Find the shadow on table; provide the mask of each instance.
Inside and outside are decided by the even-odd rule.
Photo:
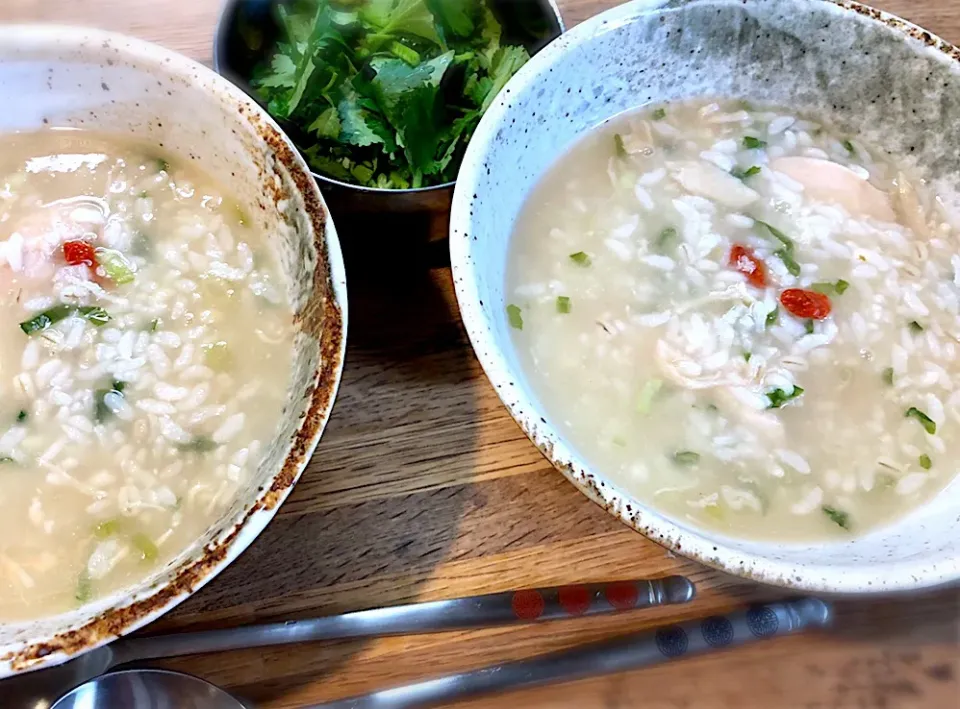
[[[450,288],[446,239],[435,238],[446,228],[444,216],[405,214],[374,217],[354,214],[335,219],[345,255],[349,298],[347,359],[342,384],[329,426],[311,463],[281,511],[249,549],[206,588],[148,629],[156,633],[317,616],[413,601],[436,565],[443,561],[456,537],[464,495],[451,493],[453,482],[442,477],[451,469],[471,471],[477,410],[468,381],[473,363]],[[195,674],[227,688],[257,706],[296,695],[298,688],[321,680],[363,649],[368,640],[318,643],[172,659],[153,664]]]

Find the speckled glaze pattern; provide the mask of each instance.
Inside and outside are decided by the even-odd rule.
[[[599,470],[591,470],[573,445],[556,431],[521,371],[506,321],[503,288],[509,237],[520,207],[539,176],[586,131],[621,112],[648,103],[704,96],[729,96],[772,102],[826,117],[841,131],[859,134],[900,160],[915,164],[939,186],[957,189],[960,172],[960,51],[906,21],[853,3],[828,0],[639,0],[608,11],[580,25],[548,46],[514,77],[485,116],[467,151],[453,200],[450,242],[454,279],[463,319],[478,357],[505,405],[534,443],[580,490],[627,524],[667,548],[728,572],[765,583],[818,592],[855,593],[920,589],[960,579],[960,480],[955,480],[935,500],[893,525],[845,542],[809,544],[763,543],[710,534],[659,513],[610,484]]]
[[[344,268],[337,235],[317,186],[296,150],[265,113],[229,82],[189,59],[139,40],[94,30],[41,26],[0,26],[0,92],[5,108],[0,114],[0,132],[61,128],[89,128],[154,144],[194,164],[229,190],[260,228],[273,239],[294,307],[295,347],[292,379],[278,430],[254,478],[202,539],[141,583],[57,616],[29,622],[0,623],[0,677],[60,662],[144,625],[198,590],[245,549],[271,519],[307,464],[327,422],[339,382],[345,346],[347,301]]]

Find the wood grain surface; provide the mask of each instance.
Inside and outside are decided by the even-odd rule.
[[[443,245],[426,241],[427,224],[415,217],[335,216],[347,256],[350,297],[349,351],[340,396],[321,446],[287,504],[250,549],[206,588],[148,629],[148,633],[216,627],[340,612],[414,600],[428,600],[521,587],[683,572],[698,583],[699,599],[680,610],[642,611],[614,618],[573,620],[544,626],[448,633],[427,637],[326,643],[171,660],[161,666],[194,673],[228,688],[258,707],[293,707],[575,645],[678,619],[705,615],[753,600],[779,597],[780,592],[738,580],[674,556],[614,521],[551,469],[505,412],[474,358],[459,319]],[[639,671],[470,702],[463,707],[710,709],[942,709],[960,706],[960,590],[941,591],[881,600],[841,601],[836,629]],[[208,64],[220,0],[0,0],[0,21],[40,21],[95,25],[154,40]],[[960,43],[960,0],[884,0],[876,4]],[[605,0],[560,0],[568,27],[616,3]]]

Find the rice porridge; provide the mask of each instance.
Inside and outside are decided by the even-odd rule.
[[[5,136],[0,166],[0,484],[0,621],[27,618],[63,611],[143,578],[195,542],[222,513],[240,487],[249,483],[278,424],[292,364],[293,320],[279,266],[263,234],[250,226],[243,212],[193,166],[139,145],[74,131]]]
[[[746,537],[804,540],[846,538],[892,520],[924,502],[953,479],[960,454],[959,262],[957,233],[932,188],[870,146],[789,111],[732,102],[701,101],[651,107],[616,118],[593,131],[555,164],[530,195],[514,228],[507,276],[506,313],[522,365],[553,422],[591,463],[625,491],[681,521]]]

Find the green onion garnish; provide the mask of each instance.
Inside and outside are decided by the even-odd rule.
[[[75,590],[75,598],[78,602],[83,603],[89,600],[92,594],[91,580],[86,570],[84,570],[78,575],[77,584]]]
[[[651,410],[654,399],[661,389],[664,381],[654,378],[647,381],[642,388],[637,401],[637,411],[642,414],[647,414]]]
[[[835,282],[834,287],[835,290],[838,295],[841,295],[846,292],[850,285],[846,280],[840,279]]]
[[[112,518],[99,523],[94,529],[94,536],[99,539],[105,539],[117,534],[120,530],[121,525],[120,520],[116,518]]]
[[[18,413],[16,418],[17,422],[21,423],[25,422],[28,418],[29,414],[26,410],[20,410]]]
[[[40,313],[25,321],[20,323],[20,327],[25,334],[32,335],[43,331],[72,315],[77,314],[86,319],[98,328],[109,321],[110,317],[102,308],[95,306],[76,307],[71,305],[61,304]]]
[[[575,263],[582,266],[586,266],[590,264],[590,259],[589,255],[582,251],[570,254],[569,258]]]
[[[919,466],[925,470],[931,469],[932,465],[932,461],[928,454],[922,454],[919,458]]]
[[[735,177],[741,180],[747,179],[760,173],[762,167],[754,165],[746,169],[741,168],[738,166],[733,168],[730,174]]]
[[[509,303],[506,307],[506,309],[509,325],[515,329],[522,330],[523,326],[523,322],[521,313],[521,309],[517,306]]]
[[[747,149],[758,149],[763,148],[767,146],[767,142],[758,138],[751,136],[745,136],[743,139],[743,146]]]
[[[205,453],[213,450],[217,448],[218,444],[209,437],[200,435],[202,436],[196,436],[189,442],[176,445],[177,449],[183,452],[188,452]]]
[[[849,515],[845,512],[829,506],[823,506],[821,509],[826,516],[837,525],[846,530],[850,530],[849,521]]]
[[[700,454],[693,451],[679,451],[673,454],[673,458],[675,462],[681,465],[689,466],[696,465],[700,460]]]
[[[656,244],[658,248],[662,248],[677,238],[678,232],[676,228],[672,227],[667,227],[662,229],[657,238]]]
[[[98,265],[103,268],[105,274],[109,278],[116,284],[121,285],[132,282],[135,278],[133,269],[129,263],[120,252],[112,249],[102,248],[97,248],[95,252]]]
[[[615,154],[619,157],[623,158],[628,156],[622,136],[619,134],[614,134],[614,140]]]
[[[921,423],[924,429],[928,434],[933,435],[936,433],[936,423],[926,414],[915,407],[910,407],[905,413],[905,418],[915,418]]]
[[[570,298],[566,296],[558,296],[556,302],[556,306],[557,312],[562,314],[566,314],[570,313],[571,309],[571,305]]]
[[[919,322],[915,321],[911,321],[908,325],[911,330],[916,333],[923,332],[924,328]]]
[[[797,398],[804,393],[804,389],[795,385],[793,390],[789,393],[779,388],[772,390],[766,394],[770,402],[769,408],[780,408],[786,403]]]
[[[805,330],[806,334],[813,334],[815,330],[814,323],[813,319],[809,319],[804,322]]]
[[[885,383],[891,387],[894,383],[894,369],[892,367],[884,369],[882,376]]]
[[[129,539],[133,545],[140,553],[142,561],[151,561],[157,558],[158,553],[158,549],[152,540],[145,533],[137,532]]]
[[[654,110],[652,114],[652,120],[659,121],[665,119],[667,114],[665,109],[661,107]]]
[[[848,139],[841,141],[841,143],[844,148],[850,155],[856,155],[856,150],[852,142]]]
[[[768,328],[775,324],[777,322],[779,311],[779,307],[777,306],[771,311],[767,315],[765,319],[765,326]]]

